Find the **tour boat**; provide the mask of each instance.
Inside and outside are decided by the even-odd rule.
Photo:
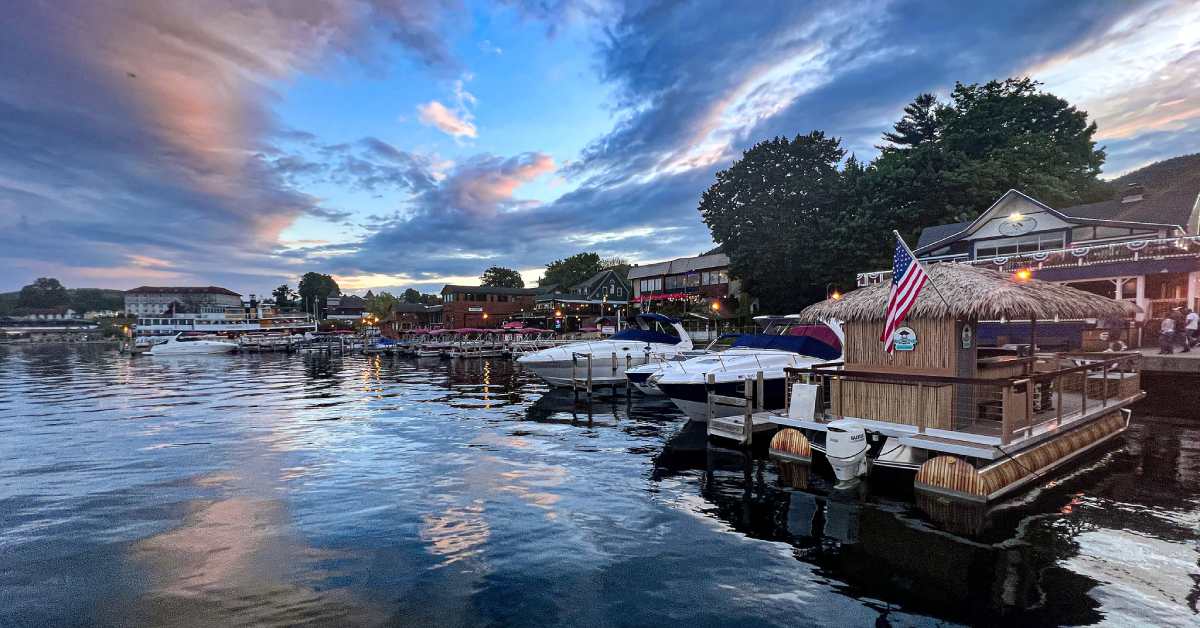
[[[152,355],[212,354],[233,352],[238,349],[238,343],[224,340],[217,340],[204,337],[188,336],[177,334],[165,342],[152,346],[149,352]]]
[[[585,380],[590,363],[592,384],[605,386],[625,383],[625,369],[650,363],[655,355],[669,359],[680,353],[693,350],[693,343],[680,321],[658,313],[642,313],[633,318],[634,325],[602,340],[584,341],[557,346],[526,354],[516,361],[532,371],[551,386],[571,386],[575,380]]]
[[[800,324],[796,316],[790,316],[772,324],[762,334],[743,334],[725,351],[664,365],[659,373],[649,378],[649,384],[654,385],[693,421],[703,422],[708,420],[710,411],[716,417],[742,414],[744,407],[708,403],[709,393],[727,397],[742,397],[746,380],[756,380],[760,372],[763,376],[763,394],[758,406],[767,409],[781,409],[785,407],[786,369],[834,363],[841,359],[843,338],[840,326],[835,322],[811,325]]]

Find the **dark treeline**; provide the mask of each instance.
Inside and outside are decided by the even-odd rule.
[[[1113,193],[1098,177],[1106,153],[1093,142],[1096,127],[1084,113],[1058,97],[1040,90],[1038,82],[1026,78],[956,86],[947,103],[925,93],[906,106],[904,115],[882,138],[879,157],[865,164],[845,152],[840,141],[820,131],[758,142],[728,169],[717,173],[716,182],[702,195],[699,210],[714,239],[731,258],[731,271],[759,301],[764,312],[788,313],[826,297],[828,287],[852,288],[855,272],[890,267],[894,228],[912,245],[923,227],[973,219],[1008,189],[1018,189],[1056,208],[1105,199]]]

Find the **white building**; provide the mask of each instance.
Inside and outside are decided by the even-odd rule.
[[[193,308],[202,306],[241,307],[242,303],[240,294],[224,288],[214,286],[200,287],[161,287],[144,286],[125,292],[125,312],[136,316],[159,315],[165,313],[172,304],[177,303]]]

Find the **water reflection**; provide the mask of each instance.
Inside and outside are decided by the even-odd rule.
[[[873,483],[850,495],[832,490],[827,469],[775,463],[763,454],[711,446],[701,425],[688,424],[666,400],[619,395],[577,399],[570,391],[550,390],[504,360],[465,362],[373,356],[241,355],[159,360],[82,347],[0,348],[0,586],[0,625],[106,624],[111,625],[441,625],[744,624],[943,625],[947,622],[1051,624],[1195,624],[1200,580],[1196,549],[1200,517],[1200,429],[1184,421],[1137,420],[1127,437],[1077,471],[1015,501],[980,512],[922,500],[899,486]]]

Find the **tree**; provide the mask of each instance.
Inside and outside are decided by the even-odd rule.
[[[419,302],[422,304],[431,306],[436,305],[441,305],[443,301],[440,294],[421,294]]]
[[[565,289],[581,282],[603,269],[599,255],[593,252],[584,252],[551,262],[547,267],[543,276],[539,281],[539,285],[546,286],[553,284]]]
[[[274,300],[277,307],[284,308],[292,306],[297,294],[285,283],[275,288],[272,294]]]
[[[625,259],[615,255],[614,257],[602,259],[600,263],[601,269],[607,270],[608,269],[614,270],[617,274],[623,277],[627,277],[632,264]]]
[[[313,272],[308,272],[303,275],[298,285],[298,292],[301,298],[303,309],[307,312],[316,311],[320,317],[324,316],[326,300],[331,296],[335,296],[340,294],[339,286],[330,275]]]
[[[420,292],[412,288],[408,288],[403,293],[401,298],[403,302],[412,304],[421,303],[422,295]]]
[[[18,308],[51,308],[69,305],[70,297],[67,290],[57,279],[42,277],[31,284],[24,286],[20,291],[18,298]]]
[[[87,312],[110,311],[121,311],[124,306],[124,297],[122,291],[90,288],[82,288],[78,289],[68,290],[70,297],[70,308],[81,314]]]
[[[742,281],[747,292],[757,297],[765,310],[777,313],[792,313],[805,304],[824,297],[825,285],[831,281],[845,281],[845,275],[853,270],[840,250],[841,244],[831,237],[844,199],[841,174],[837,168],[844,155],[839,140],[815,131],[790,139],[779,137],[756,144],[728,169],[717,173],[715,183],[703,193],[699,210],[714,239],[729,256],[731,273]]]
[[[382,292],[377,295],[372,294],[368,297],[363,297],[366,299],[368,311],[379,318],[384,318],[390,314],[394,305],[400,302],[400,299],[387,292]]]
[[[518,288],[524,288],[524,282],[519,273],[515,270],[508,268],[496,266],[492,266],[484,271],[480,277],[481,285],[489,287]]]

